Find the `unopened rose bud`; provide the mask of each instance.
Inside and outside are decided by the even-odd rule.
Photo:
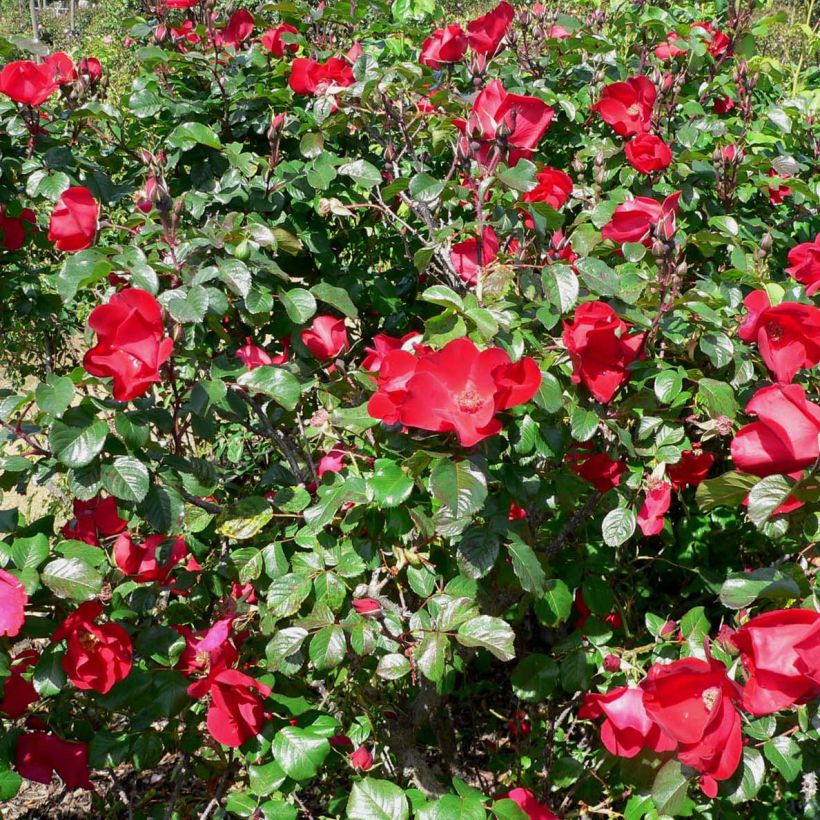
[[[621,661],[619,657],[613,654],[609,654],[604,658],[603,665],[605,670],[611,673],[618,672],[621,666]]]
[[[679,263],[675,269],[675,273],[679,278],[683,278],[686,274],[688,270],[688,264],[684,261]]]
[[[770,252],[773,246],[773,237],[771,233],[767,232],[763,237],[760,244],[760,248],[766,253]]]
[[[675,632],[678,626],[677,622],[674,620],[668,620],[662,627],[659,634],[663,637],[667,636]]]
[[[377,600],[370,598],[361,598],[353,601],[352,604],[354,610],[359,614],[365,617],[377,617],[381,615],[382,609],[381,605]]]
[[[666,244],[660,239],[654,239],[651,250],[654,256],[658,258],[662,258],[665,254],[666,250]]]

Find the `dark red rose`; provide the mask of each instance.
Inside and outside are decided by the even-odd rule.
[[[671,484],[664,482],[658,482],[649,488],[645,496],[644,502],[637,516],[637,523],[644,536],[653,536],[659,534],[664,528],[664,517],[670,506],[672,490]]]
[[[813,242],[802,243],[789,250],[787,258],[790,266],[784,269],[791,276],[806,287],[806,294],[811,296],[820,289],[820,233],[818,233]]]
[[[525,509],[519,506],[514,502],[512,502],[509,507],[508,514],[508,520],[510,521],[523,520],[527,518],[527,513]]]
[[[453,245],[450,256],[452,264],[460,278],[469,285],[473,285],[477,283],[480,271],[494,262],[497,256],[499,245],[498,239],[492,227],[486,226],[483,230],[481,243],[476,236]]]
[[[226,617],[217,621],[207,630],[194,631],[183,625],[173,626],[186,640],[186,645],[177,662],[175,668],[187,675],[210,674],[232,667],[238,659],[238,652],[232,636],[233,617]]]
[[[89,779],[90,773],[88,763],[89,753],[87,744],[67,741],[41,731],[22,733],[17,740],[15,758],[15,766],[21,776],[33,781],[45,784],[50,786],[55,771],[69,790],[82,789],[94,789]]]
[[[93,546],[100,546],[100,538],[112,536],[120,533],[127,527],[127,522],[119,516],[116,500],[112,497],[104,498],[98,496],[87,501],[73,500],[73,511],[74,519],[62,528],[61,534],[64,538],[82,541]]]
[[[90,56],[88,57],[83,57],[78,64],[78,71],[80,75],[88,77],[90,84],[98,83],[102,78],[102,65],[96,57]]]
[[[57,627],[52,637],[53,642],[67,640],[67,649],[62,661],[62,667],[73,684],[79,689],[96,691],[105,694],[118,682],[126,678],[131,670],[132,660],[132,643],[130,637],[123,627],[112,622],[101,625],[95,623],[104,610],[102,604],[96,601],[89,601],[82,604]]]
[[[582,478],[594,485],[599,492],[605,493],[620,484],[621,478],[628,468],[622,461],[614,461],[607,455],[603,453],[585,453],[569,454],[566,460],[571,464],[570,469]]]
[[[451,25],[436,30],[423,43],[419,60],[423,64],[435,69],[440,68],[443,64],[460,62],[465,55],[468,45],[466,33],[457,25]]]
[[[577,309],[572,323],[564,322],[563,339],[573,363],[573,382],[584,384],[598,401],[605,403],[611,400],[616,392],[630,377],[628,367],[641,354],[645,333],[627,335],[631,325],[622,321],[611,307],[603,302],[594,301],[582,304]]]
[[[667,168],[672,160],[672,153],[670,147],[660,138],[650,133],[642,133],[632,138],[625,146],[625,154],[630,164],[641,173],[647,174]]]
[[[188,556],[188,549],[183,537],[172,537],[161,535],[151,535],[140,544],[135,542],[129,532],[122,533],[115,543],[113,553],[115,562],[119,569],[138,583],[150,583],[155,581],[165,585],[173,568]],[[158,556],[165,556],[161,564]]]
[[[22,627],[25,620],[25,609],[28,599],[24,586],[18,578],[5,570],[0,568],[0,636],[6,635],[10,637],[16,636]]]
[[[798,370],[812,368],[820,361],[820,309],[810,305],[791,302],[784,302],[772,307],[768,294],[764,289],[750,293],[744,300],[748,313],[738,331],[739,337],[748,342],[757,342],[761,357],[778,382],[791,382]]]
[[[720,96],[713,99],[713,111],[719,115],[723,115],[734,109],[736,106],[734,99],[728,96]]]
[[[0,712],[13,719],[20,717],[27,712],[30,705],[39,701],[40,697],[35,689],[31,680],[23,676],[26,672],[36,665],[40,657],[40,653],[33,649],[29,649],[20,652],[11,659],[10,669],[11,674],[3,680],[3,696],[0,702]]]
[[[36,218],[34,212],[27,208],[22,210],[19,216],[15,217],[9,216],[4,213],[2,206],[0,206],[0,247],[10,252],[17,251],[25,244],[27,233],[36,223]]]
[[[333,359],[349,349],[349,341],[346,327],[343,319],[338,319],[332,316],[325,315],[314,318],[310,328],[301,332],[301,341],[316,358],[320,360]]]
[[[604,226],[601,232],[603,237],[622,245],[628,242],[642,243],[648,247],[652,244],[653,236],[668,240],[674,235],[676,228],[676,216],[678,211],[680,191],[665,198],[662,203],[647,197],[636,197],[617,206],[609,223]]]
[[[789,186],[776,182],[769,182],[768,192],[770,200],[773,204],[781,204],[785,199],[793,194],[793,190]],[[773,168],[768,171],[768,176],[780,179],[789,179],[788,174],[778,174]]]
[[[573,184],[571,177],[562,171],[551,167],[545,167],[536,174],[537,186],[533,189],[525,193],[522,198],[524,202],[530,203],[539,202],[545,202],[556,210],[560,209],[572,192]]]
[[[710,453],[688,450],[683,452],[679,463],[667,465],[666,474],[673,488],[679,491],[688,486],[696,487],[705,479],[715,460],[714,456]]]
[[[299,44],[295,42],[285,42],[282,38],[282,34],[294,35],[298,35],[298,29],[290,24],[284,23],[276,27],[268,30],[261,38],[262,45],[274,56],[280,58],[284,56],[286,52],[294,53],[298,50]]]
[[[367,771],[373,766],[373,759],[372,755],[365,745],[361,745],[348,757],[353,768],[358,771]]]
[[[55,68],[47,63],[39,64],[29,61],[14,61],[5,65],[0,72],[0,93],[4,94],[14,101],[23,104],[38,106],[47,100],[54,92],[58,86],[55,80]]]
[[[58,250],[72,252],[78,251],[89,247],[93,244],[97,230],[99,215],[99,207],[88,188],[79,186],[68,188],[58,199],[51,216],[48,233],[48,239],[53,242]]]
[[[606,86],[603,90],[601,99],[591,107],[592,111],[599,113],[604,122],[612,126],[616,133],[622,136],[630,136],[648,131],[657,94],[655,86],[648,77],[641,75],[630,78],[624,82],[617,82]]]
[[[711,23],[705,22],[700,22],[692,24],[692,33],[698,32],[703,34],[708,44],[708,51],[713,57],[717,58],[725,54],[731,44],[728,36],[721,31],[715,28]]]
[[[732,641],[739,651],[748,678],[743,690],[743,708],[755,715],[768,715],[796,704],[806,703],[820,695],[820,667],[816,665],[820,648],[820,613],[807,609],[795,608],[764,613],[751,619],[734,634]],[[806,661],[806,649],[813,653],[814,663],[811,669]],[[813,651],[806,640],[813,637]]]
[[[346,87],[352,85],[355,81],[352,70],[345,60],[335,57],[331,58],[324,63],[320,63],[306,58],[300,57],[293,60],[289,84],[294,93],[302,95],[323,95],[328,93],[335,87]]]
[[[87,372],[97,377],[112,377],[114,381],[113,396],[118,401],[128,401],[145,394],[152,384],[160,381],[159,368],[170,358],[173,348],[173,341],[165,336],[160,305],[150,293],[141,289],[127,288],[113,295],[107,304],[96,307],[89,317],[89,327],[97,333],[99,343],[85,354],[83,364]]]
[[[496,7],[486,14],[470,22],[467,27],[467,37],[470,47],[478,54],[494,55],[498,50],[502,40],[510,30],[515,14],[513,7],[507,1],[503,0]]]
[[[776,474],[787,474],[803,470],[813,464],[820,455],[818,440],[820,433],[820,407],[808,401],[803,387],[795,384],[782,385],[778,384],[758,390],[745,408],[745,413],[757,415],[758,420],[746,425],[737,432],[731,443],[731,454],[737,469],[744,472],[763,477]]]
[[[44,64],[49,66],[52,69],[54,82],[60,85],[64,85],[72,82],[77,79],[77,71],[70,57],[65,52],[59,51],[51,54],[44,59]]]
[[[678,743],[677,759],[701,773],[700,786],[706,795],[713,798],[717,793],[717,781],[727,780],[734,774],[741,760],[743,746],[740,717],[734,705],[740,696],[740,688],[729,679],[724,664],[711,658],[707,661],[694,658],[686,658],[666,665],[654,664],[642,684],[644,706],[649,717],[667,735]]]

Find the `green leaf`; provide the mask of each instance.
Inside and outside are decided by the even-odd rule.
[[[403,655],[396,653],[392,653],[384,656],[380,659],[376,669],[376,674],[380,677],[386,680],[396,680],[408,674],[411,670],[411,665],[409,659]]]
[[[408,188],[410,194],[415,201],[430,205],[436,202],[444,189],[445,185],[444,181],[438,179],[425,172],[417,174],[410,180]]]
[[[736,804],[746,802],[754,799],[762,786],[765,778],[765,760],[758,750],[748,746],[743,749],[742,763],[740,769],[741,775],[735,791],[727,797],[730,802]]]
[[[465,531],[456,545],[457,552],[456,556],[460,571],[467,577],[476,580],[485,576],[491,571],[498,557],[500,546],[498,535],[487,528],[476,527]]]
[[[408,820],[410,814],[409,805],[402,789],[390,781],[371,778],[365,778],[361,781],[354,783],[351,790],[346,810],[346,817],[352,820]]]
[[[94,284],[103,279],[113,270],[113,265],[100,251],[91,248],[69,255],[56,278],[56,290],[64,302],[68,302],[73,299],[79,288]]]
[[[71,403],[75,393],[74,383],[68,376],[58,377],[49,374],[46,383],[40,383],[35,390],[35,398],[40,410],[59,419]]]
[[[18,792],[22,784],[22,777],[18,774],[7,767],[3,762],[0,766],[0,801],[4,801],[11,800]]]
[[[800,747],[792,737],[784,735],[774,738],[763,745],[763,753],[766,758],[780,773],[787,782],[792,782],[798,777],[802,770],[803,761]]]
[[[544,591],[545,575],[544,570],[531,546],[514,535],[507,547],[512,560],[513,569],[524,590],[531,593],[540,593]]]
[[[320,282],[310,288],[310,291],[316,299],[332,306],[349,318],[356,319],[358,316],[358,309],[351,299],[348,291],[342,288],[331,285],[325,282]]]
[[[99,454],[102,450],[108,433],[108,426],[104,421],[98,420],[87,426],[69,426],[60,421],[55,421],[52,426],[49,437],[51,449],[57,459],[68,467],[77,468],[90,464]]]
[[[556,687],[559,676],[559,669],[557,664],[550,656],[534,653],[524,658],[517,666],[511,677],[513,692],[520,700],[528,702],[539,702],[551,697]]]
[[[602,535],[606,544],[613,547],[621,545],[630,539],[635,531],[637,522],[635,514],[631,509],[621,507],[611,510],[604,518],[602,524]]]
[[[272,616],[280,618],[287,617],[296,613],[305,599],[310,595],[313,586],[310,577],[295,573],[289,573],[273,581],[267,592],[267,602]]]
[[[240,499],[236,504],[223,510],[218,519],[217,532],[235,540],[244,540],[252,538],[266,526],[274,516],[267,499],[257,496]]]
[[[570,413],[570,431],[574,440],[581,442],[585,442],[594,437],[598,429],[599,419],[595,412],[579,406],[572,409]]]
[[[297,727],[288,726],[279,730],[274,738],[271,749],[276,761],[287,775],[295,780],[306,780],[316,776],[322,764],[330,751],[330,745],[327,739],[319,736],[310,730]]]
[[[737,413],[738,407],[733,388],[727,383],[708,378],[701,378],[698,383],[698,401],[702,403],[712,418],[725,417],[733,420]]]
[[[148,493],[150,478],[147,467],[135,458],[122,456],[115,459],[113,463],[103,467],[101,475],[103,486],[116,498],[132,502],[141,502]]]
[[[449,642],[446,636],[438,632],[426,632],[414,651],[414,659],[420,671],[429,679],[434,682],[440,681],[444,674],[446,656]]]
[[[755,526],[760,528],[768,521],[772,514],[791,495],[792,483],[783,475],[772,475],[761,479],[750,489],[748,496],[748,514],[750,519]]]
[[[665,370],[658,374],[654,381],[654,391],[659,403],[667,404],[677,397],[681,391],[683,383],[681,374],[675,370]]]
[[[414,484],[413,480],[403,472],[400,466],[390,459],[377,459],[374,466],[374,473],[368,483],[373,492],[374,499],[380,508],[384,509],[398,506],[404,502],[411,494]]]
[[[748,573],[740,573],[730,576],[722,585],[720,591],[720,599],[722,604],[729,608],[737,610],[749,607],[759,598],[773,599],[783,602],[801,597],[801,590],[796,581],[776,568],[761,568]]]
[[[346,176],[350,176],[357,184],[365,188],[371,188],[381,183],[382,179],[381,171],[372,164],[365,160],[361,159],[355,161],[349,162],[339,166],[338,173]]]
[[[250,765],[248,770],[250,790],[257,796],[267,796],[279,788],[287,777],[281,766],[277,761],[274,760],[262,765]]]
[[[460,296],[448,287],[441,285],[435,285],[426,289],[421,295],[421,300],[445,307],[452,308],[458,312],[462,312],[464,309],[463,301]]]
[[[674,816],[680,812],[686,800],[689,781],[683,773],[682,765],[675,759],[667,761],[657,772],[652,788],[652,798],[659,814]]]
[[[503,661],[508,661],[515,657],[514,642],[515,634],[507,622],[500,618],[483,615],[473,619],[461,625],[456,636],[457,641],[466,647],[480,647],[488,650],[496,657]]]
[[[543,595],[536,603],[536,609],[539,618],[548,626],[556,626],[566,621],[570,617],[573,601],[573,596],[566,583],[560,579],[549,579],[546,583]]]
[[[231,257],[220,260],[218,266],[219,276],[220,280],[224,282],[232,292],[245,299],[250,293],[252,284],[252,276],[251,272],[241,259]]]
[[[201,123],[187,122],[176,127],[167,138],[168,144],[183,151],[189,150],[199,144],[216,149],[222,149],[222,144],[217,134],[208,126]]]
[[[263,365],[240,375],[237,381],[241,386],[246,387],[250,392],[262,394],[272,399],[285,409],[291,411],[295,409],[301,396],[301,386],[297,378],[286,370],[274,365]]]
[[[76,558],[58,558],[48,563],[44,568],[41,574],[41,581],[46,586],[59,598],[68,598],[80,602],[90,600],[97,596],[100,592],[102,587],[102,577],[96,569],[80,559]]]
[[[33,536],[18,538],[12,542],[11,551],[12,561],[17,569],[35,568],[47,558],[49,553],[49,542],[47,536],[41,532]]]
[[[338,624],[321,628],[311,640],[309,651],[310,660],[319,671],[335,667],[343,660],[346,653],[346,642],[343,629]]]
[[[65,686],[68,679],[62,665],[64,651],[58,650],[52,645],[43,652],[35,667],[32,680],[35,690],[43,698],[56,696]]]
[[[545,291],[551,303],[557,307],[562,314],[571,310],[577,302],[579,294],[579,285],[578,276],[570,266],[559,264],[554,264],[543,268],[542,280]]]
[[[487,496],[487,484],[485,475],[478,467],[468,460],[456,461],[449,459],[439,459],[432,469],[430,477],[430,488],[433,496],[445,505],[454,518],[463,518],[476,512],[482,508]]]
[[[302,288],[295,288],[280,294],[280,299],[290,320],[295,324],[304,324],[315,314],[317,306],[314,296],[311,292]]]
[[[721,506],[739,507],[759,478],[755,476],[731,471],[714,478],[703,481],[696,490],[696,500],[701,510],[708,511]]]
[[[617,295],[620,287],[620,279],[616,271],[600,259],[589,257],[576,260],[575,266],[580,273],[583,283],[591,293],[606,297],[612,297]]]
[[[521,159],[512,167],[508,167],[502,166],[502,170],[497,175],[498,180],[503,184],[513,190],[521,192],[527,192],[536,187],[537,183],[535,176],[537,170],[535,165],[532,161],[525,159]]]

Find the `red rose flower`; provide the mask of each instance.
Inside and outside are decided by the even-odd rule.
[[[811,296],[820,289],[820,233],[818,233],[813,242],[802,243],[789,250],[787,257],[790,266],[785,268],[786,272],[796,280],[805,286],[807,295]]]
[[[644,536],[653,536],[659,534],[664,528],[664,517],[670,506],[672,489],[671,484],[664,482],[659,482],[647,491],[643,504],[637,515],[637,523]]]
[[[0,712],[13,719],[21,716],[27,712],[30,705],[39,701],[40,697],[30,680],[24,677],[24,673],[36,664],[41,656],[34,648],[20,652],[12,658],[10,668],[11,674],[3,680],[3,697],[0,701]]]
[[[675,32],[670,32],[667,36],[667,40],[657,45],[654,50],[655,56],[659,59],[665,61],[686,54],[687,50],[679,47],[675,44],[683,39]]]
[[[813,679],[804,658],[798,652],[798,645],[804,651],[806,639],[814,636],[814,659],[820,646],[820,613],[807,609],[795,608],[764,613],[753,618],[736,631],[732,639],[740,654],[748,678],[743,691],[743,708],[755,715],[768,715],[796,704],[805,703],[820,695],[820,683],[817,678],[820,668],[815,666]]]
[[[352,607],[358,614],[367,617],[377,617],[381,615],[382,611],[382,607],[378,600],[371,598],[359,598],[352,601]]]
[[[475,53],[494,55],[497,51],[501,42],[510,29],[515,15],[513,7],[507,1],[503,0],[496,7],[486,14],[470,22],[467,27],[467,36],[469,45]]]
[[[785,185],[770,182],[768,190],[770,201],[774,204],[781,204],[787,197],[791,196],[793,192],[791,188]],[[768,171],[768,177],[775,177],[779,179],[789,179],[789,176],[785,174],[778,174],[773,168]]]
[[[165,0],[165,6],[169,9],[182,9],[195,7],[199,4],[200,0]]]
[[[333,359],[349,349],[349,342],[346,327],[343,319],[338,319],[332,316],[325,315],[314,318],[310,328],[301,332],[301,341],[316,358],[320,360]]]
[[[285,52],[295,53],[299,49],[299,44],[295,42],[285,42],[282,38],[282,34],[298,35],[298,29],[290,24],[284,23],[276,27],[267,31],[261,38],[262,45],[274,56],[280,58],[284,56]]]
[[[358,771],[367,771],[373,766],[373,759],[372,755],[365,745],[361,745],[348,757],[353,768]]]
[[[22,627],[25,620],[25,609],[28,599],[24,586],[19,579],[4,569],[0,569],[0,636],[6,635],[10,637],[16,636]]]
[[[138,583],[150,583],[156,581],[164,585],[173,568],[189,554],[187,546],[183,537],[172,538],[164,535],[151,535],[140,544],[136,543],[130,533],[124,532],[115,543],[113,552],[115,562],[119,569]],[[165,557],[162,563],[158,560],[158,555]]]
[[[625,146],[625,154],[630,164],[641,173],[646,174],[666,168],[671,164],[672,154],[670,147],[660,138],[652,134],[642,133],[632,138]]]
[[[567,39],[573,36],[572,32],[559,24],[554,24],[546,31],[546,36],[548,39],[559,40]]]
[[[22,733],[17,740],[15,758],[15,766],[21,776],[33,781],[50,785],[55,771],[69,790],[82,789],[94,789],[89,779],[90,773],[88,763],[88,745],[84,743],[65,741],[53,735],[40,731]]]
[[[232,14],[223,30],[217,34],[217,45],[229,45],[235,49],[251,37],[254,27],[254,20],[250,12],[243,8],[241,8]]]
[[[512,502],[509,507],[508,514],[508,520],[510,521],[523,520],[527,518],[527,513],[525,509]]]
[[[33,106],[39,106],[51,96],[58,86],[54,79],[55,72],[54,67],[47,63],[39,64],[29,61],[14,61],[5,65],[0,72],[0,92],[16,102]]]
[[[740,338],[748,342],[756,341],[763,360],[778,381],[788,383],[793,379],[799,369],[814,367],[820,360],[820,309],[813,306],[785,301],[773,308],[766,290],[751,292],[744,301],[748,314],[737,332]]]
[[[572,192],[573,184],[571,177],[562,171],[551,167],[545,167],[536,174],[537,186],[523,195],[523,201],[528,203],[545,202],[556,210],[560,209]]]
[[[501,800],[508,799],[514,802],[524,813],[531,820],[559,820],[558,816],[556,815],[546,806],[537,801],[533,793],[525,788],[518,787],[498,796],[495,800]]]
[[[282,353],[271,356],[262,348],[252,344],[250,338],[246,338],[246,345],[238,349],[235,354],[236,358],[241,360],[249,371],[261,366],[279,366],[285,364],[288,360],[290,341],[290,336],[285,336],[280,341],[283,349]]]
[[[355,81],[352,70],[345,60],[335,57],[331,58],[324,63],[320,63],[300,56],[294,60],[292,64],[289,84],[294,93],[302,95],[323,95],[328,93],[336,87],[346,87],[352,85]]]
[[[78,65],[78,71],[80,75],[88,77],[90,83],[94,84],[100,81],[102,77],[102,65],[97,57],[89,56],[81,59]]]
[[[820,618],[801,639],[793,645],[797,656],[795,663],[795,668],[815,684],[817,692],[820,692]]]
[[[373,340],[373,346],[365,348],[366,355],[361,364],[361,369],[374,374],[379,372],[385,356],[395,350],[405,350],[411,352],[424,347],[420,344],[423,334],[412,331],[400,338],[392,337],[386,334],[377,334]],[[428,353],[429,349],[424,348]]]
[[[666,473],[673,489],[679,491],[688,486],[696,487],[705,479],[715,460],[714,456],[710,453],[688,450],[682,453],[680,461],[675,464],[667,465]]]
[[[647,713],[643,701],[644,694],[641,688],[632,688],[623,686],[614,689],[604,694],[586,693],[578,715],[581,719],[596,719],[603,716],[605,720],[601,726],[601,741],[610,754],[630,759],[646,748],[658,752],[666,752],[675,748],[676,744]]]
[[[630,325],[622,321],[611,307],[603,302],[594,301],[582,304],[576,309],[573,323],[564,322],[563,339],[573,363],[573,383],[583,383],[597,400],[603,403],[609,402],[616,392],[630,377],[628,366],[637,359],[641,352],[645,337],[644,333],[628,335]]]
[[[97,601],[90,601],[82,604],[62,622],[52,635],[52,642],[67,640],[67,649],[62,661],[62,667],[73,684],[79,689],[96,691],[105,694],[118,682],[126,678],[131,670],[132,660],[132,643],[128,634],[122,626],[112,622],[101,625],[94,623],[103,611],[103,605]]]
[[[592,111],[599,113],[604,122],[612,126],[616,133],[622,136],[630,136],[648,131],[656,98],[656,88],[648,77],[640,75],[630,78],[624,82],[616,82],[606,86],[603,90],[601,99],[591,107]]]
[[[18,217],[8,216],[4,214],[2,206],[0,206],[0,247],[10,252],[18,251],[25,244],[26,238],[27,225],[36,226],[36,218],[34,213],[30,208],[23,209]]]
[[[77,77],[77,71],[70,57],[65,52],[59,51],[46,56],[43,63],[52,69],[54,82],[60,85],[64,85],[73,82]]]
[[[734,774],[741,760],[743,746],[740,717],[734,705],[740,694],[739,687],[728,678],[724,664],[711,658],[707,661],[694,658],[686,658],[666,665],[654,664],[642,684],[644,706],[650,719],[678,744],[677,756],[680,762],[701,773],[700,785],[706,796],[715,797],[717,793],[717,781],[727,780]]]
[[[348,448],[341,446],[336,446],[320,458],[317,467],[317,474],[320,479],[327,473],[339,473],[343,468],[345,459],[349,456]]]
[[[414,355],[408,351],[402,350],[393,351],[385,355],[382,359],[377,379],[378,389],[368,402],[368,413],[374,418],[378,418],[389,424],[395,424],[399,422],[399,414],[400,408],[407,395],[407,387],[415,372],[420,356],[427,355],[426,349],[419,354]]]
[[[208,675],[228,668],[234,665],[238,658],[238,652],[231,633],[233,617],[226,617],[219,620],[206,630],[192,631],[188,626],[178,625],[173,627],[186,639],[186,645],[174,667],[187,675],[203,674]]]
[[[729,38],[721,31],[715,28],[711,23],[705,22],[699,22],[692,25],[692,33],[700,32],[706,35],[707,47],[709,52],[713,57],[717,58],[725,54],[731,44]]]
[[[513,364],[507,353],[498,347],[480,351],[467,337],[450,341],[442,350],[420,357],[413,363],[404,358],[398,364],[400,386],[396,385],[392,359],[405,351],[396,351],[387,357],[379,374],[379,389],[368,405],[369,415],[389,421],[394,418],[407,426],[437,432],[455,431],[462,445],[469,447],[502,430],[502,424],[495,416],[500,411],[529,401],[540,387],[541,375],[536,362],[528,356]],[[388,395],[385,400],[376,399],[384,388]],[[416,358],[409,354],[404,354],[411,360]]]
[[[609,223],[604,226],[601,232],[604,239],[609,239],[619,244],[630,242],[639,242],[649,247],[652,243],[653,235],[663,239],[669,239],[674,235],[676,228],[676,216],[678,211],[680,191],[669,196],[661,203],[649,197],[636,197],[617,206]]]
[[[734,109],[736,106],[735,100],[728,96],[721,96],[715,98],[713,102],[713,109],[716,114],[723,115]]]
[[[613,460],[607,455],[603,453],[581,453],[579,454],[568,454],[566,460],[571,463],[570,470],[582,478],[594,485],[599,492],[604,493],[619,485],[622,475],[626,472],[627,468],[623,462]]]
[[[434,69],[440,68],[442,64],[460,62],[465,55],[468,45],[467,36],[459,25],[450,25],[446,27],[435,30],[432,35],[425,40],[422,46],[419,62]]]
[[[529,156],[547,130],[554,116],[554,110],[541,100],[535,97],[507,93],[500,80],[496,79],[487,84],[474,101],[470,118],[467,122],[455,121],[463,133],[461,148],[465,155],[470,155],[483,164],[487,164],[491,148],[497,144],[502,148],[509,149],[508,165],[513,166],[520,158]]]
[[[120,533],[126,528],[127,522],[119,516],[116,500],[112,497],[104,498],[98,496],[85,502],[76,498],[73,502],[73,513],[74,519],[62,528],[61,534],[64,538],[76,540],[95,546],[100,546],[100,537],[109,537]]]
[[[159,368],[170,358],[173,348],[173,340],[165,336],[160,305],[150,293],[141,289],[127,288],[113,295],[107,304],[96,307],[89,316],[89,327],[97,333],[99,343],[85,354],[83,365],[87,372],[97,377],[112,377],[114,381],[113,396],[118,401],[128,401],[145,394],[152,384],[160,381]]]
[[[99,207],[88,188],[79,186],[68,188],[58,199],[51,216],[48,233],[48,240],[54,242],[57,250],[73,252],[90,247],[93,243],[97,230],[99,214]]]
[[[784,385],[778,384],[760,389],[746,405],[745,413],[758,415],[758,420],[746,425],[737,432],[730,446],[732,457],[738,470],[762,477],[775,474],[787,474],[803,470],[813,464],[820,455],[818,440],[820,433],[820,407],[808,401],[803,387],[795,384]]]
[[[456,243],[451,250],[450,259],[459,277],[468,285],[475,285],[478,280],[479,272],[495,261],[499,247],[498,237],[492,227],[486,226],[483,230],[481,242],[475,237]]]

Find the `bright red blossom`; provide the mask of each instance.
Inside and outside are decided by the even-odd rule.
[[[770,182],[768,188],[768,193],[770,200],[773,204],[780,204],[784,202],[786,198],[793,194],[793,190],[788,186],[778,182]],[[780,179],[789,179],[788,174],[778,174],[776,170],[772,168],[768,173],[769,177]]]
[[[514,8],[506,0],[502,0],[496,7],[486,14],[470,22],[467,27],[467,36],[470,48],[478,54],[494,55],[498,50],[502,40],[510,30],[515,14]]]
[[[4,213],[2,206],[0,206],[0,247],[10,252],[17,251],[25,244],[27,233],[36,223],[36,217],[33,211],[27,208],[23,209],[17,217],[10,216]]]
[[[119,569],[138,583],[149,583],[154,581],[165,584],[173,568],[189,554],[185,540],[181,536],[175,538],[162,535],[151,535],[140,544],[135,542],[131,534],[126,532],[119,536],[114,546],[114,560]],[[165,556],[161,564],[158,556]]]
[[[322,95],[332,92],[337,87],[346,87],[352,85],[355,81],[351,68],[342,58],[332,57],[322,64],[307,58],[300,57],[293,60],[289,84],[294,93],[302,95]]]
[[[688,450],[683,452],[679,463],[667,465],[666,473],[673,489],[679,491],[688,486],[696,487],[705,479],[715,460],[714,456],[710,453]]]
[[[45,58],[44,63],[52,69],[54,81],[60,85],[64,85],[73,82],[77,77],[77,71],[71,58],[64,52],[60,51],[50,54]]]
[[[435,30],[423,43],[419,60],[422,64],[434,69],[440,68],[442,64],[460,62],[463,58],[468,47],[467,36],[459,25],[449,25],[444,28]]]
[[[261,38],[262,45],[275,57],[283,57],[286,52],[294,53],[299,49],[299,44],[294,42],[285,42],[282,38],[283,34],[294,35],[298,35],[298,29],[290,24],[284,23],[265,32]]]
[[[235,352],[235,356],[243,362],[249,371],[261,366],[279,366],[285,364],[288,360],[290,341],[290,336],[285,336],[280,341],[282,348],[282,353],[271,356],[262,348],[252,344],[250,338],[246,338],[246,344]]]
[[[4,94],[17,103],[38,106],[47,100],[58,87],[55,77],[55,68],[47,63],[40,64],[29,61],[14,61],[6,64],[0,71],[0,93]]]
[[[566,460],[571,464],[570,469],[582,478],[594,485],[599,492],[605,493],[620,484],[621,478],[628,468],[622,461],[614,461],[607,455],[603,453],[580,453],[568,455]]]
[[[477,283],[480,271],[494,262],[497,256],[499,245],[498,237],[492,227],[487,226],[483,229],[481,241],[476,237],[454,244],[451,250],[450,259],[459,277],[468,285],[473,285]]]
[[[557,211],[562,207],[572,192],[573,182],[570,176],[562,171],[551,167],[545,167],[536,174],[537,184],[535,188],[525,193],[522,198],[526,203],[545,202]]]
[[[421,347],[422,334],[412,331],[400,338],[392,337],[387,334],[378,334],[373,338],[372,347],[365,347],[366,355],[361,364],[361,369],[373,373],[378,373],[381,368],[382,361],[387,354],[395,350],[405,350],[411,352]]]
[[[672,160],[672,153],[669,145],[660,138],[652,134],[642,133],[632,138],[625,147],[625,154],[630,164],[641,173],[647,174],[667,168]]]
[[[94,789],[89,779],[90,773],[88,763],[89,754],[87,744],[67,741],[41,731],[23,733],[17,740],[15,763],[18,773],[29,780],[50,785],[55,772],[61,778],[67,789]]]
[[[820,233],[818,233],[813,242],[802,243],[789,250],[787,258],[790,266],[784,269],[793,278],[805,286],[807,295],[811,296],[820,289]]]
[[[365,745],[361,745],[354,752],[350,754],[349,760],[354,769],[360,771],[367,771],[373,766],[373,759],[372,755]]]
[[[91,246],[96,235],[99,216],[99,206],[88,189],[81,186],[69,188],[61,194],[53,210],[49,225],[48,240],[54,242],[57,250],[72,252],[82,250]]]
[[[301,332],[301,341],[318,360],[326,360],[334,358],[349,349],[349,342],[344,320],[325,315],[314,318],[311,327]]]
[[[535,796],[529,789],[518,787],[498,796],[496,800],[508,799],[514,802],[526,815],[531,820],[559,820],[559,818],[546,806],[536,800]]]
[[[663,239],[669,239],[674,235],[676,228],[676,217],[679,207],[680,191],[665,198],[662,203],[648,197],[637,197],[620,204],[615,208],[610,222],[605,225],[601,232],[603,238],[622,244],[629,242],[642,243],[648,247],[652,244],[653,235]]]
[[[74,519],[62,528],[61,534],[64,538],[76,540],[95,546],[100,546],[100,539],[118,534],[126,528],[127,522],[120,517],[116,501],[113,497],[105,497],[98,496],[85,502],[76,498],[73,502],[73,511]]]
[[[592,111],[599,113],[604,122],[612,126],[616,133],[622,136],[630,136],[648,131],[657,93],[654,85],[648,77],[639,75],[622,82],[616,82],[606,86],[603,90],[601,99],[591,107]]]
[[[16,636],[22,627],[25,620],[25,607],[29,600],[24,587],[19,579],[4,569],[0,569],[0,636],[6,635],[10,637]]]
[[[29,649],[20,652],[12,658],[10,666],[11,674],[3,680],[3,695],[0,705],[0,712],[13,719],[21,716],[27,712],[30,705],[39,701],[40,697],[35,689],[31,680],[24,677],[24,673],[36,665],[40,657],[40,653],[33,649]]]
[[[659,534],[664,528],[664,517],[670,506],[672,490],[671,484],[664,482],[658,482],[647,491],[643,504],[637,515],[637,523],[644,536],[651,536]]]

